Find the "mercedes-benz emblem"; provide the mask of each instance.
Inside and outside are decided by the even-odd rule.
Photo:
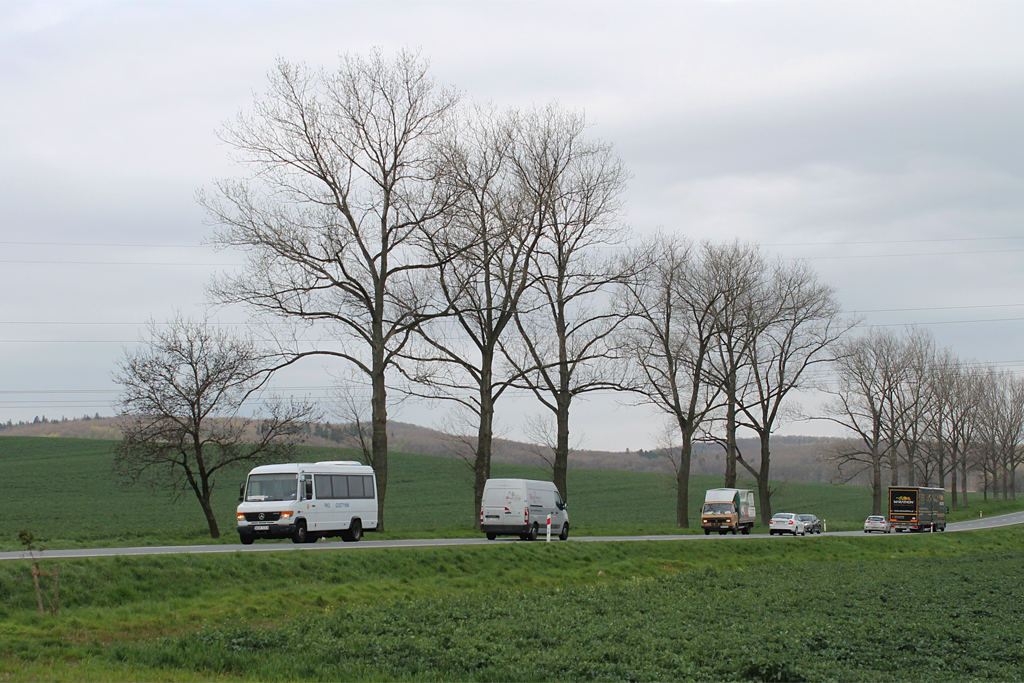
[[[265,514],[261,512],[259,515],[259,520],[261,520],[261,521],[265,519]]]

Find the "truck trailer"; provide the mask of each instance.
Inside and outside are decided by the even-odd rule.
[[[756,510],[753,490],[747,490],[727,488],[706,490],[705,500],[701,516],[702,527],[706,535],[716,530],[721,535],[731,532],[735,535],[738,531],[744,535],[748,535],[756,520]]]
[[[945,492],[944,488],[918,487],[904,487],[889,487],[889,516],[891,528],[898,532],[906,530],[915,531],[943,531],[946,526],[946,515]]]

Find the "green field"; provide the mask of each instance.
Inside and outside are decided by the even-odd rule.
[[[700,680],[917,681],[1018,680],[1024,675],[1024,585],[1019,581],[1024,528],[977,532],[919,535],[605,543],[506,544],[457,548],[297,550],[286,552],[61,560],[62,614],[57,618],[37,614],[26,561],[0,563],[0,680]]]
[[[46,548],[211,543],[205,521],[193,496],[187,494],[175,504],[165,492],[140,485],[126,489],[118,486],[111,473],[114,441],[31,437],[0,437],[0,462],[8,503],[4,528],[0,535],[0,550],[19,550],[18,529],[32,530]],[[387,532],[371,538],[394,538],[424,536],[475,536],[471,472],[459,459],[396,453],[391,455],[386,513]],[[575,469],[568,473],[570,517],[574,535],[679,533],[674,524],[675,494],[669,475],[616,471]],[[870,509],[870,492],[866,487],[776,481],[773,509],[812,513],[827,520],[831,530],[859,528]],[[214,499],[224,543],[237,543],[234,520],[238,483],[244,479],[247,469],[223,473],[217,478]],[[723,485],[719,477],[694,477],[691,483],[691,524],[699,524],[698,513],[705,489]],[[500,477],[550,478],[542,468],[496,464],[492,475]],[[1016,502],[980,507],[976,496],[970,512],[959,513],[960,517],[1020,509]],[[352,457],[335,449],[308,448],[304,454],[308,461]],[[751,480],[739,485],[754,488]]]
[[[1018,578],[1024,562],[1024,527],[977,532],[909,535],[601,543],[510,543],[465,547],[379,549],[348,545],[342,551],[285,543],[289,552],[60,560],[61,616],[38,614],[28,561],[0,562],[0,680],[621,680],[910,681],[1017,680],[1024,678],[1024,586]],[[162,492],[118,488],[110,475],[112,443],[75,439],[0,438],[0,462],[11,501],[3,549],[17,549],[16,529],[30,528],[50,547],[209,542],[197,504],[187,498],[173,505]],[[394,453],[388,504],[389,536],[474,535],[469,471],[459,460]],[[569,480],[573,534],[673,533],[674,492],[667,476],[626,472],[571,470]],[[813,512],[833,527],[859,528],[870,499],[864,487],[779,483],[774,508]],[[226,542],[235,542],[232,523],[237,485],[244,471],[222,476],[217,504]],[[976,504],[958,518],[1021,509],[1016,502]],[[498,466],[495,476],[545,477],[539,468]],[[694,480],[695,513],[704,489],[721,484],[720,479]],[[310,449],[308,459],[338,459],[337,451]]]

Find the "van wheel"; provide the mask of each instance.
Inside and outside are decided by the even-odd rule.
[[[485,537],[489,540],[495,540],[498,534],[494,533],[487,533]]]
[[[292,537],[293,543],[299,544],[307,542],[307,531],[305,523],[306,522],[300,521],[297,525]]]
[[[362,529],[360,520],[357,519],[352,521],[349,529],[342,532],[342,539],[346,542],[358,542],[362,537]]]
[[[533,525],[530,530],[527,536],[527,540],[531,541],[535,541],[538,535],[538,529],[537,525]]]
[[[564,523],[561,531],[559,535],[559,539],[563,541],[567,540],[569,536],[569,523]]]
[[[253,534],[244,534],[240,533],[240,542],[245,545],[250,545],[254,543],[255,537]]]
[[[750,527],[745,525],[742,529],[742,535],[749,535],[750,531]]]

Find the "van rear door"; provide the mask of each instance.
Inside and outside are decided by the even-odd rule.
[[[524,523],[524,510],[526,503],[523,489],[512,484],[488,487],[484,494],[482,505],[484,509],[484,524],[516,525]]]

